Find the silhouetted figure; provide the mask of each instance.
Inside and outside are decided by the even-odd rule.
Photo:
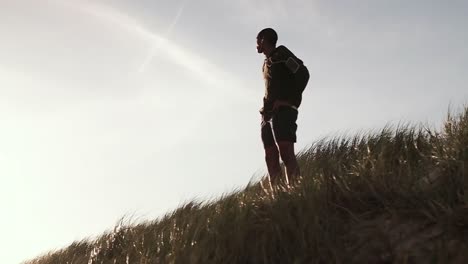
[[[280,180],[282,174],[280,164],[280,156],[286,167],[286,178],[290,184],[295,181],[300,174],[300,170],[297,161],[294,149],[294,144],[296,141],[296,137],[298,110],[302,100],[302,93],[306,86],[309,79],[309,73],[303,62],[284,46],[276,46],[278,38],[277,34],[272,28],[266,28],[259,32],[257,36],[257,49],[258,53],[262,53],[266,56],[263,67],[263,73],[265,81],[265,95],[263,99],[263,106],[260,111],[262,117],[261,128],[261,135],[265,151],[265,157],[271,184],[277,184]]]

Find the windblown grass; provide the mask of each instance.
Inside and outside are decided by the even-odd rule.
[[[272,191],[259,182],[249,184],[245,189],[225,196],[216,201],[190,202],[157,220],[136,224],[122,220],[115,228],[96,239],[75,242],[68,247],[27,262],[28,264],[79,263],[257,263],[468,263],[468,220],[466,168],[468,168],[468,107],[459,116],[448,116],[442,131],[437,132],[421,127],[406,126],[394,128],[388,127],[377,133],[319,141],[298,155],[302,171],[301,182],[293,187],[280,187]]]

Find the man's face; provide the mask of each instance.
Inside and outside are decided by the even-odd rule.
[[[257,52],[259,53],[263,53],[264,49],[263,51],[263,42],[264,42],[263,38],[257,38]]]

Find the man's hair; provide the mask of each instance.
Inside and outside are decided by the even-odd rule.
[[[278,36],[275,30],[271,28],[265,28],[258,33],[257,38],[258,39],[263,39],[269,42],[270,44],[275,45],[276,45],[278,38]]]

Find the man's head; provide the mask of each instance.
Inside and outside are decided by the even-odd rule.
[[[276,44],[278,39],[278,36],[275,30],[271,28],[265,28],[258,33],[257,38],[257,52],[260,53],[265,53],[265,55],[269,54],[270,52],[276,48]]]

